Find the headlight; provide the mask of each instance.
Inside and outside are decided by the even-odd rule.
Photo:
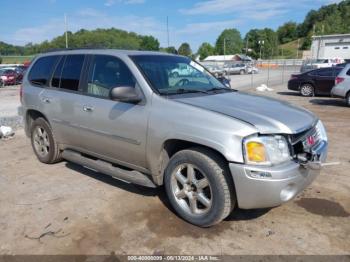
[[[320,119],[316,125],[316,128],[319,138],[324,141],[328,141],[328,139],[326,131],[324,126],[322,122],[321,121]]]
[[[262,165],[272,165],[281,163],[291,159],[291,157],[287,141],[284,137],[279,135],[273,136],[263,136],[257,137],[259,136],[250,137],[244,140],[244,150],[246,162],[249,164]]]

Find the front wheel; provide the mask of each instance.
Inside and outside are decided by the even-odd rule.
[[[240,75],[244,75],[245,73],[245,71],[244,70],[240,70]]]
[[[200,148],[191,148],[193,149],[184,150],[177,153],[171,158],[165,171],[164,180],[166,192],[171,204],[176,211],[182,218],[195,225],[203,227],[208,227],[216,224],[220,222],[229,215],[235,204],[234,186],[225,162],[213,152],[209,150]]]
[[[346,97],[346,104],[349,108],[350,106],[350,93],[349,91]]]

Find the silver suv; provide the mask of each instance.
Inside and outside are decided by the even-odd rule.
[[[310,183],[319,172],[327,153],[327,136],[321,121],[311,113],[302,109],[274,99],[242,93],[226,87],[200,65],[185,57],[153,52],[106,50],[69,50],[39,55],[33,62],[24,78],[21,92],[22,110],[25,121],[26,133],[31,139],[33,149],[39,161],[49,164],[65,159],[125,181],[148,187],[164,186],[171,204],[178,214],[189,222],[202,227],[212,226],[227,217],[236,206],[243,209],[263,208],[277,206],[292,199]],[[170,72],[186,66],[197,73],[189,76],[173,76]]]
[[[350,63],[347,63],[344,68],[338,75],[335,80],[335,86],[332,88],[331,93],[333,97],[345,98],[346,105],[350,107]]]

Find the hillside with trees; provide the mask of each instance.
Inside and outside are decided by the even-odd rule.
[[[110,29],[98,29],[89,31],[89,30],[82,29],[74,33],[68,31],[69,48],[111,48],[122,49],[145,50],[152,50],[159,51],[159,41],[152,36],[143,36],[135,33],[113,28]],[[64,34],[49,41],[45,41],[39,44],[28,43],[23,47],[15,46],[0,42],[0,50],[2,55],[30,55],[52,50],[65,48],[66,44],[65,36]]]
[[[218,37],[213,47],[210,43],[204,42],[198,49],[197,54],[202,59],[210,55],[218,55],[240,53],[245,53],[247,46],[249,51],[247,54],[255,58],[259,58],[261,52],[261,58],[265,59],[272,58],[295,58],[297,53],[302,53],[296,50],[306,50],[311,47],[311,35],[335,34],[350,33],[350,0],[345,0],[337,4],[331,4],[309,12],[302,23],[298,23],[291,21],[285,23],[275,30],[269,28],[259,29],[251,29],[243,38],[238,30],[234,28],[225,29]],[[188,56],[194,56],[189,43],[184,43],[177,49],[174,47],[160,48],[158,40],[152,36],[145,36],[130,32],[114,28],[104,29],[88,30],[82,29],[74,33],[68,31],[69,48],[107,48],[162,51],[172,53],[179,53]],[[49,41],[48,40],[37,44],[29,43],[24,46],[16,46],[0,42],[0,55],[31,55],[51,50],[65,48],[65,36],[64,34]]]

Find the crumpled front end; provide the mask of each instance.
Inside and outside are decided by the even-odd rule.
[[[238,206],[243,209],[264,208],[277,206],[286,202],[292,199],[299,193],[305,189],[316,177],[321,171],[322,163],[326,161],[328,148],[328,142],[325,134],[321,134],[324,130],[319,130],[316,126],[295,135],[289,135],[289,141],[291,148],[292,160],[276,165],[267,166],[230,163],[229,166],[235,184]]]

